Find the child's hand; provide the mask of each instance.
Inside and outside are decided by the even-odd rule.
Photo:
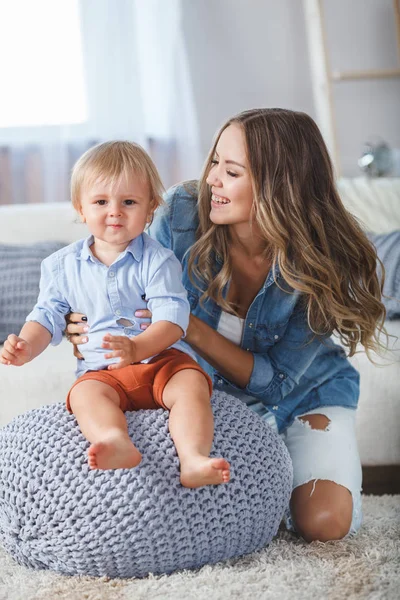
[[[31,344],[14,334],[10,334],[4,344],[0,358],[0,363],[7,365],[21,366],[30,361],[32,353]]]
[[[104,355],[106,359],[118,357],[121,358],[119,362],[108,366],[109,370],[119,369],[136,362],[136,350],[135,341],[125,336],[115,336],[107,334],[103,337],[103,342],[102,347],[110,349],[114,351]]]

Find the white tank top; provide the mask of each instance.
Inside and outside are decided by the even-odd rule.
[[[240,318],[234,315],[224,311],[222,311],[217,331],[226,338],[235,344],[239,346],[241,342],[244,324],[245,319]]]
[[[240,318],[225,311],[222,310],[217,330],[219,333],[232,342],[237,345],[241,343],[245,319]],[[237,397],[248,405],[253,410],[265,419],[272,428],[277,432],[277,427],[276,420],[273,414],[267,410],[265,406],[260,401],[253,397],[248,395],[241,391],[234,388],[230,390],[224,386],[225,391]]]

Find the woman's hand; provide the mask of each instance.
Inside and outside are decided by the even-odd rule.
[[[152,314],[150,310],[146,309],[140,309],[135,312],[136,317],[149,319],[149,322],[141,323],[140,328],[140,329],[144,330],[148,328],[151,324],[151,322]]]
[[[79,313],[71,313],[66,316],[66,324],[67,322],[66,332],[68,340],[72,343],[74,348],[73,352],[75,357],[83,361],[83,355],[79,352],[78,345],[87,343],[88,339],[87,333],[89,329],[86,315]],[[142,309],[135,312],[135,316],[144,319],[149,319],[149,322],[141,323],[140,328],[144,331],[151,323],[152,312],[146,309]]]
[[[197,324],[199,323],[199,319],[190,313],[189,322],[184,341],[190,344],[195,341],[197,332],[198,331]],[[146,309],[142,309],[135,312],[135,317],[145,318],[149,319],[150,322],[142,323],[140,327],[143,331],[151,324],[152,312]]]
[[[71,313],[66,316],[66,324],[67,322],[66,332],[68,340],[72,343],[74,348],[73,352],[75,357],[83,361],[83,355],[79,352],[78,345],[82,344],[87,343],[88,339],[88,335],[84,335],[90,330],[87,323],[87,317],[80,313]]]
[[[198,331],[197,326],[199,319],[190,313],[189,322],[184,341],[190,344],[195,341],[197,332]],[[135,312],[135,317],[145,318],[149,319],[149,322],[141,324],[140,329],[145,330],[151,324],[152,312],[146,309],[142,309]]]

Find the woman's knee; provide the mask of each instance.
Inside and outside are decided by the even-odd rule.
[[[339,540],[345,537],[349,532],[352,520],[353,506],[352,496],[348,489],[331,481],[319,480],[309,482],[297,488],[293,491],[291,503],[291,510],[296,529],[301,536],[307,541],[320,541]]]
[[[344,517],[333,510],[328,508],[319,510],[313,514],[300,514],[295,522],[297,531],[307,542],[316,541],[326,542],[326,541],[343,539],[349,532],[351,523],[351,519]]]

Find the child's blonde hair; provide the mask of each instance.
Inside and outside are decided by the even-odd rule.
[[[71,200],[75,209],[79,210],[81,205],[80,198],[83,185],[92,185],[99,178],[109,180],[112,186],[123,174],[135,174],[149,184],[151,198],[154,209],[163,203],[162,195],[164,191],[164,187],[162,183],[156,167],[147,152],[138,144],[126,141],[111,141],[99,144],[91,148],[80,157],[73,168],[71,178]]]

